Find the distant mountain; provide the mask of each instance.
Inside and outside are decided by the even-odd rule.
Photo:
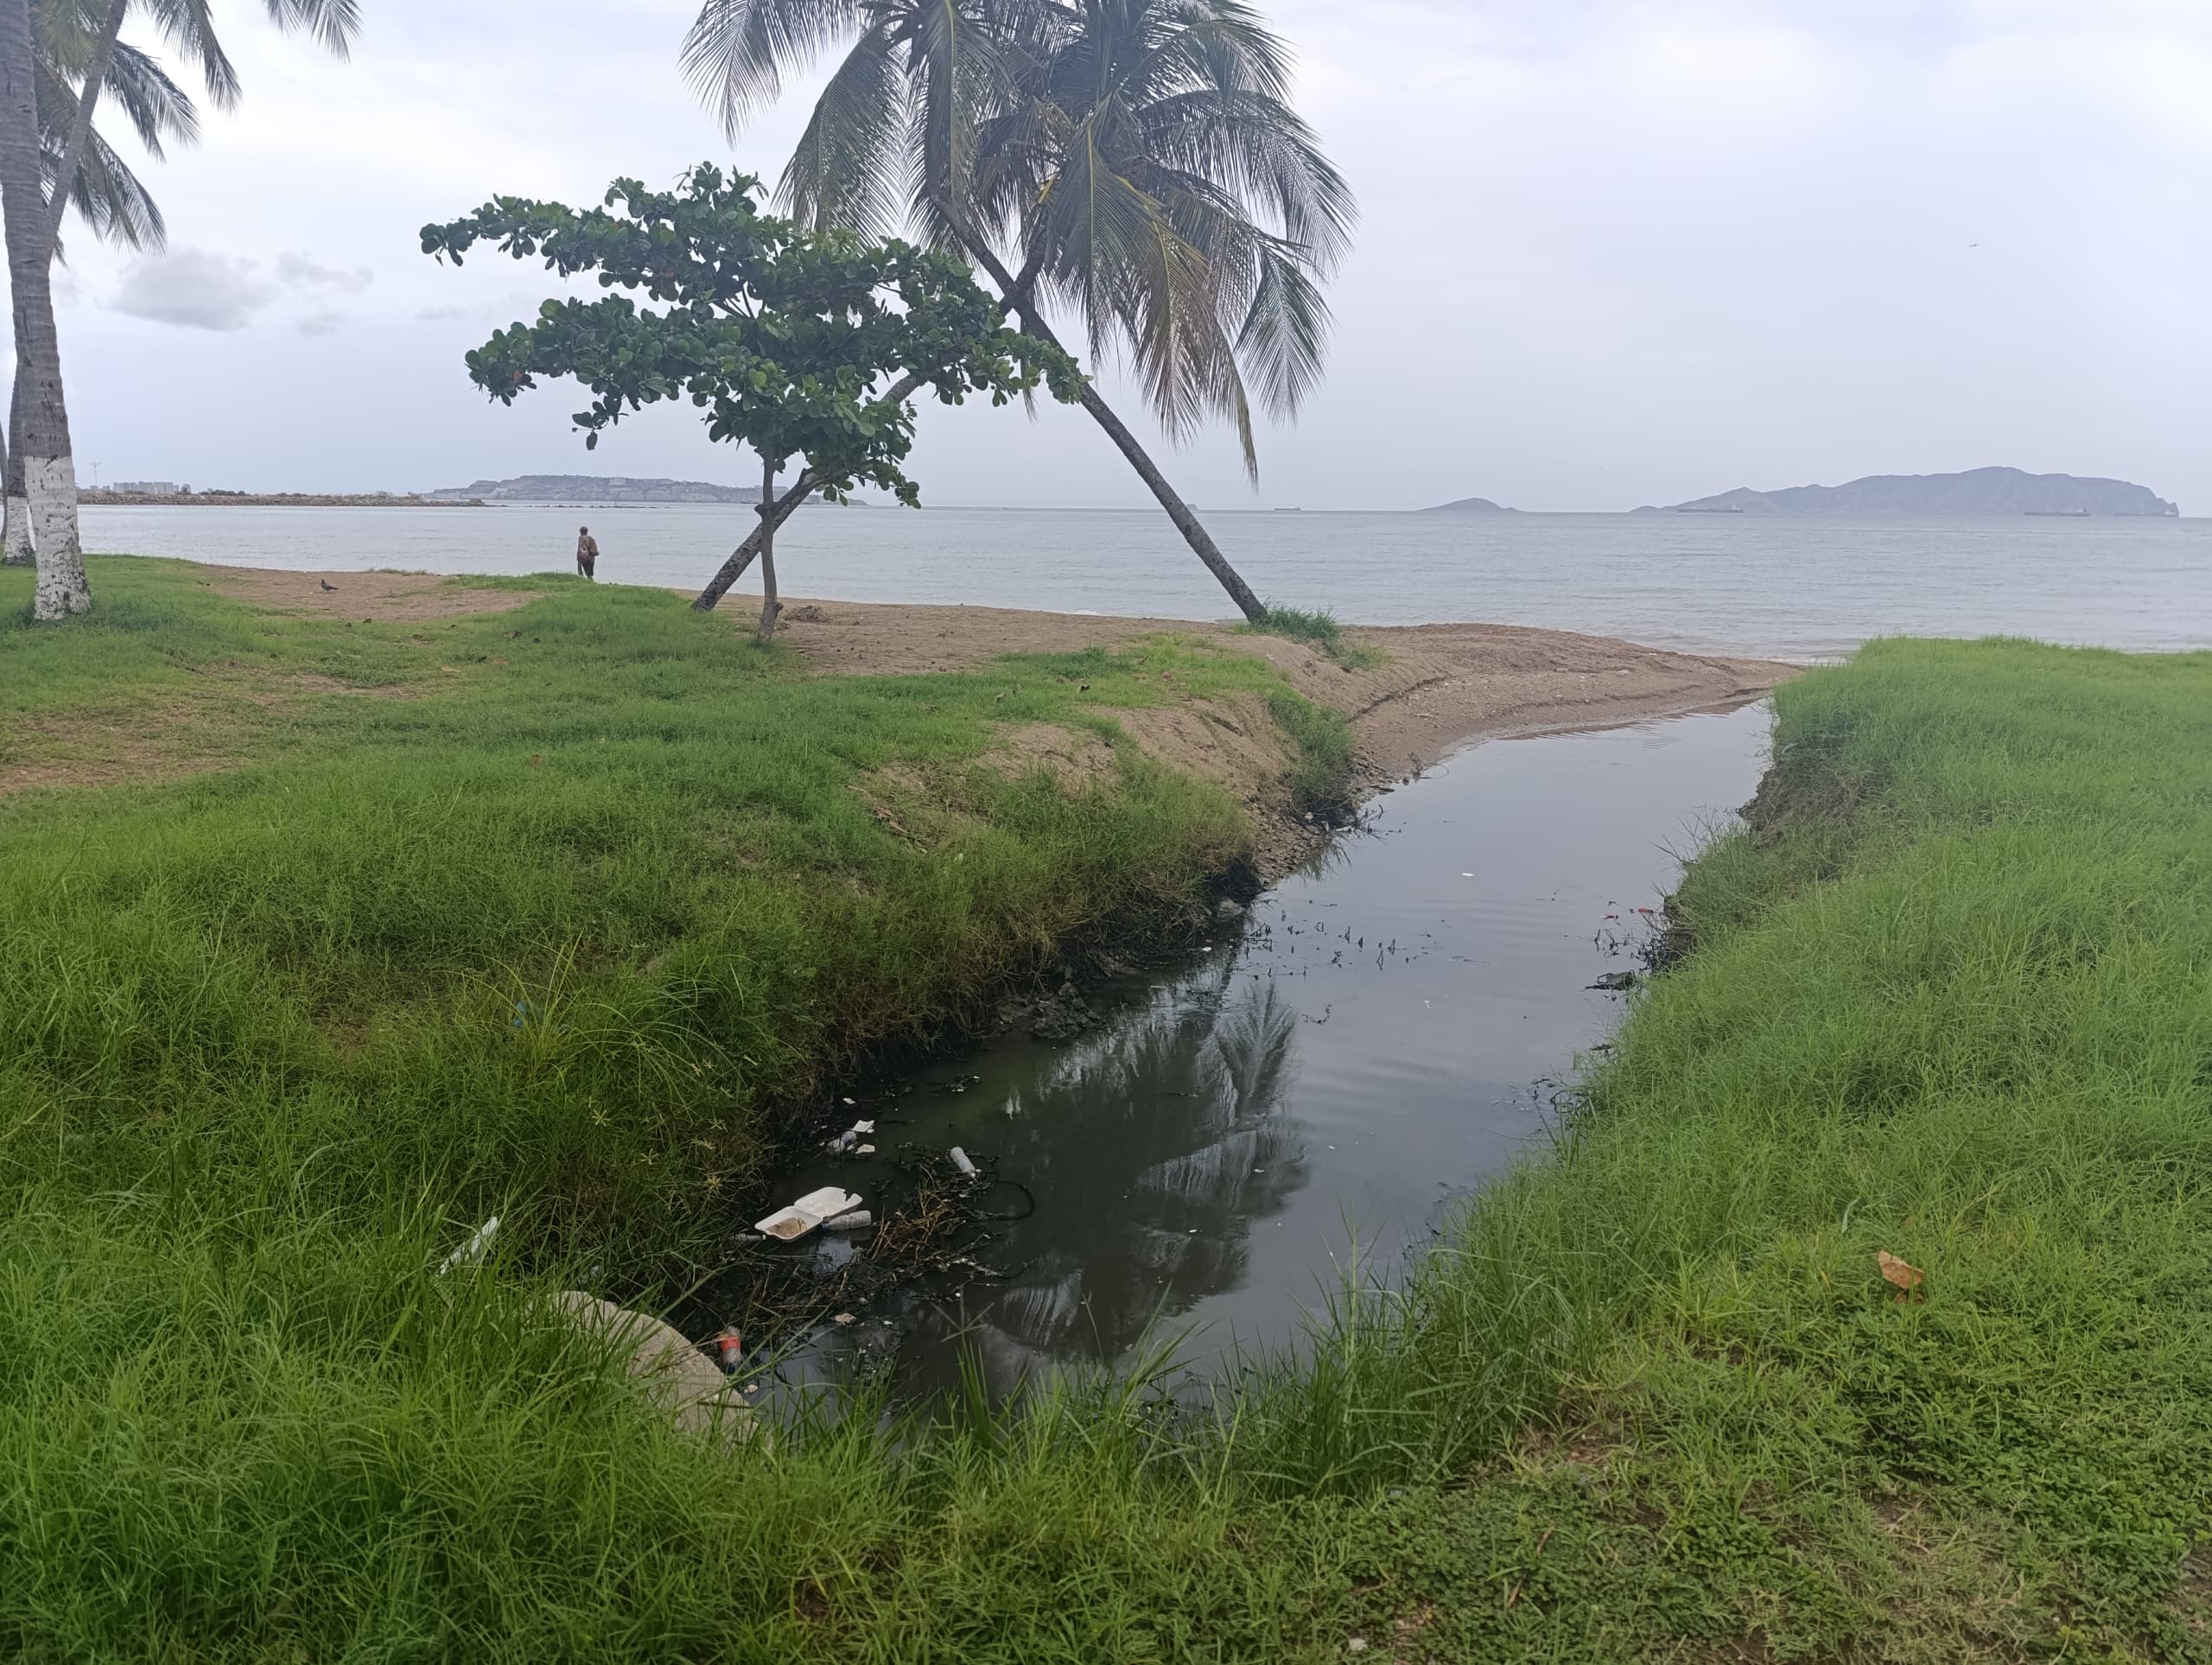
[[[1806,486],[1767,492],[1743,488],[1662,508],[1646,505],[1638,513],[1692,512],[1762,514],[2175,516],[2178,507],[2139,485],[2108,479],[2030,473],[2011,467],[1986,467],[1952,474],[1867,476],[1837,486]]]
[[[637,477],[560,474],[528,474],[501,480],[480,480],[465,487],[444,488],[424,495],[438,499],[582,504],[664,502],[756,504],[759,499],[758,487],[724,486],[703,482]]]
[[[1486,512],[1514,513],[1518,512],[1484,498],[1471,497],[1430,507],[1421,512],[1427,513]]]

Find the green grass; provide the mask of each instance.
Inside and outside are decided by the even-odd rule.
[[[959,1023],[989,993],[1103,929],[1137,932],[1170,917],[1244,850],[1249,830],[1226,794],[1156,767],[1124,746],[1112,781],[1089,791],[979,763],[1001,723],[1054,722],[1118,740],[1110,710],[1181,693],[1262,690],[1318,745],[1333,730],[1254,659],[1168,642],[938,677],[813,678],[660,594],[545,580],[550,594],[518,611],[409,626],[281,617],[224,603],[186,568],[95,562],[104,604],[84,626],[58,633],[17,623],[0,639],[0,680],[16,716],[0,766],[179,771],[172,780],[0,798],[0,1085],[87,1174],[145,1166],[181,1147],[210,1165],[316,1166],[319,1199],[371,1209],[427,1192],[465,1213],[517,1204],[537,1215],[544,1241],[599,1240],[616,1223],[664,1239],[750,1167],[760,1115],[891,1044],[923,1042]]]
[[[219,737],[222,772],[7,800],[0,965],[0,1652],[23,1657],[1216,1660],[1455,1659],[2212,1659],[2212,658],[2138,659],[2008,644],[1882,644],[1778,696],[1780,759],[1756,819],[1694,865],[1676,908],[1695,951],[1644,991],[1560,1148],[1485,1191],[1406,1285],[1348,1290],[1305,1363],[1262,1363],[1210,1419],[1168,1414],[1134,1381],[1060,1383],[998,1417],[965,1408],[795,1431],[772,1451],[704,1452],[634,1412],[600,1361],[535,1311],[535,1290],[711,1217],[702,1172],[728,1164],[773,1082],[800,1090],[861,1043],[924,1029],[1062,932],[1179,900],[1242,832],[1217,797],[1130,761],[1094,794],[978,768],[992,717],[1103,723],[1174,676],[1276,695],[1262,665],[1173,646],[880,683],[807,679],[656,597],[557,587],[525,611],[464,623],[425,651],[403,626],[366,639],[359,675],[413,698],[305,692],[232,722],[191,702],[211,664],[157,630],[0,634],[0,666],[49,665],[64,694],[14,670],[31,757],[93,742],[60,721],[86,708],[170,714],[185,750]],[[340,663],[321,626],[236,617],[159,568],[96,569],[102,597],[173,607],[243,689]],[[495,1200],[518,1207],[518,1231],[484,1276],[429,1275],[461,1223]],[[1928,1270],[1925,1300],[1892,1302],[1878,1249]]]
[[[1407,1291],[1361,1303],[1320,1369],[1285,1378],[1274,1406],[1284,1494],[1408,1484],[1406,1497],[1363,1520],[1374,1618],[1427,1615],[1421,1645],[1446,1657],[1762,1657],[2212,1658],[2212,658],[2139,659],[2010,643],[1897,643],[1781,691],[1777,766],[1754,821],[1693,867],[1677,906],[1696,951],[1641,999],[1562,1152],[1489,1191]],[[1899,1305],[1877,1270],[1884,1250],[1927,1271],[1926,1300]]]
[[[930,677],[821,678],[670,595],[550,578],[516,612],[382,626],[258,612],[226,601],[188,565],[94,561],[99,611],[63,630],[27,624],[28,574],[0,573],[0,766],[21,789],[0,799],[0,1654],[448,1654],[501,1641],[539,1659],[588,1644],[663,1652],[670,1624],[721,1631],[730,1564],[686,1537],[708,1520],[744,1539],[774,1528],[728,1463],[709,1464],[632,1412],[588,1346],[537,1313],[532,1291],[569,1281],[650,1298],[728,1227],[772,1112],[880,1053],[955,1031],[1000,988],[1092,944],[1172,933],[1216,875],[1247,859],[1250,829],[1228,793],[1156,766],[1123,742],[1114,712],[1173,697],[1260,694],[1325,742],[1333,732],[1256,658],[1172,640]],[[1116,745],[1111,776],[1084,788],[989,761],[1001,725],[1058,722]],[[469,1223],[496,1211],[507,1221],[493,1278],[438,1280],[429,1270]],[[641,1560],[608,1574],[607,1543],[638,1534]]]
[[[1362,669],[1379,664],[1385,656],[1380,648],[1351,640],[1334,615],[1328,611],[1268,606],[1261,618],[1237,627],[1243,632],[1271,634],[1305,643],[1347,669]]]

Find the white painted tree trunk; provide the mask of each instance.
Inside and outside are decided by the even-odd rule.
[[[4,500],[4,532],[0,532],[0,566],[29,566],[34,564],[35,557],[32,541],[29,510],[27,497],[9,494]]]
[[[22,467],[39,569],[32,616],[39,621],[55,621],[88,610],[92,602],[78,538],[76,486],[51,292],[51,243],[47,234],[49,206],[43,194],[34,86],[35,64],[30,0],[0,0],[0,219],[4,219],[16,350],[25,382],[13,455]]]
[[[77,489],[72,457],[24,457],[24,472],[36,552],[37,575],[33,614],[35,620],[50,622],[89,611],[92,602],[79,543]]]
[[[22,482],[21,462],[20,377],[16,391],[10,403],[5,466],[0,468],[0,490],[4,490],[5,512],[4,541],[0,541],[0,565],[35,565],[35,555],[29,505]]]

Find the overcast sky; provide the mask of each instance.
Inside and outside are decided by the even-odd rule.
[[[1300,53],[1300,105],[1359,193],[1363,223],[1332,296],[1338,322],[1329,381],[1297,427],[1264,433],[1256,498],[1222,433],[1166,460],[1185,493],[1205,506],[1405,507],[1474,493],[1529,509],[1619,509],[1719,491],[1995,464],[2134,479],[2196,512],[2212,509],[2212,4],[2178,0],[1274,0],[1268,15]],[[567,417],[583,400],[556,384],[502,410],[467,384],[461,354],[550,292],[542,269],[487,257],[456,272],[418,254],[417,230],[503,191],[593,200],[618,173],[664,181],[702,157],[773,175],[804,111],[798,95],[730,147],[677,76],[685,0],[365,0],[366,27],[350,63],[272,35],[257,0],[214,0],[246,94],[236,115],[205,111],[206,142],[144,170],[169,219],[168,256],[137,263],[71,235],[60,319],[79,473],[254,489],[420,489],[523,472],[626,473],[751,481],[751,468],[703,438],[688,406],[626,422],[588,456]],[[925,407],[912,471],[934,504],[1138,504],[1143,489],[1080,412]]]

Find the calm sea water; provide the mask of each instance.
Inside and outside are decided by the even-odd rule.
[[[1388,624],[1473,620],[1585,631],[1699,651],[1812,659],[1840,655],[1875,634],[2009,634],[2141,651],[2212,648],[2212,519],[1773,519],[1758,517],[1208,512],[1209,528],[1256,591],[1274,603],[1330,609],[1346,620]],[[1227,601],[1157,512],[810,507],[779,535],[779,572],[786,594],[855,601],[976,604],[1204,619],[1227,615]],[[701,585],[751,524],[741,508],[670,505],[461,509],[86,508],[88,548],[255,566],[322,569],[388,567],[447,573],[515,573],[569,569],[577,524],[590,522],[601,548],[601,579],[676,588]]]

